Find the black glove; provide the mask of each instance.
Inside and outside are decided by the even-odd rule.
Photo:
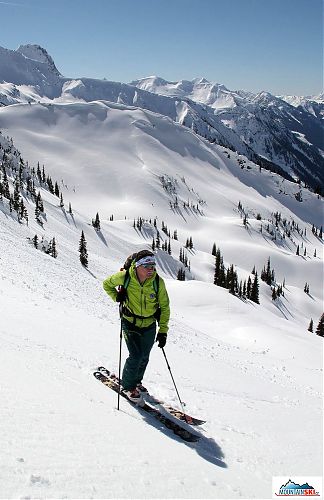
[[[163,348],[166,344],[167,335],[166,333],[158,332],[157,336],[156,337],[156,342],[158,342],[158,347]]]
[[[125,288],[121,287],[117,292],[116,302],[118,302],[120,303],[125,301],[127,297],[127,290],[126,292]]]

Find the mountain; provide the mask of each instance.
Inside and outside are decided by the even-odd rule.
[[[317,96],[309,96],[305,97],[297,96],[291,96],[287,95],[285,96],[281,96],[280,98],[295,107],[299,107],[304,110],[322,120],[324,119],[324,93],[322,93]]]
[[[163,115],[195,131],[198,135],[236,151],[265,168],[278,173],[290,180],[301,180],[317,191],[324,186],[323,134],[324,130],[323,122],[318,117],[319,112],[301,107],[297,108],[280,99],[264,91],[257,94],[241,91],[231,91],[221,84],[212,84],[204,79],[197,79],[192,81],[168,82],[158,77],[151,77],[125,84],[87,78],[71,79],[61,77],[52,59],[45,50],[37,46],[28,45],[19,47],[18,51],[0,50],[0,101],[4,105],[23,102],[56,100],[62,102],[104,100],[143,108]]]
[[[187,98],[212,108],[217,116],[224,125],[236,133],[257,156],[248,153],[249,158],[257,162],[266,159],[274,165],[279,166],[292,177],[300,178],[313,186],[323,185],[323,171],[324,127],[322,122],[317,118],[322,118],[324,113],[323,99],[319,96],[315,100],[300,98],[296,107],[296,99],[278,98],[266,92],[261,92],[257,94],[241,91],[230,91],[224,85],[217,83],[211,83],[204,79],[196,79],[191,81],[168,82],[157,77],[151,77],[131,82],[137,87],[160,95],[177,96]],[[239,150],[236,143],[234,149]]]
[[[156,95],[133,86],[88,79],[70,80],[53,74],[49,62],[33,52],[33,60],[18,54],[29,65],[31,85],[2,84],[8,104],[0,107],[0,289],[1,397],[0,414],[2,435],[0,489],[2,498],[270,498],[273,477],[287,471],[320,476],[322,469],[322,338],[314,334],[323,306],[322,226],[323,200],[320,195],[254,163],[249,158],[205,138],[158,109],[174,113],[186,104],[197,124],[201,113],[209,114],[211,108],[188,99]],[[206,420],[204,427],[196,429],[201,441],[191,446],[122,399],[120,411],[116,410],[116,395],[97,381],[91,373],[100,364],[118,373],[120,319],[117,305],[103,292],[102,281],[120,268],[128,255],[156,243],[159,234],[160,248],[156,249],[157,269],[165,281],[171,304],[170,328],[165,351],[180,394],[188,412]],[[165,359],[155,343],[144,382],[153,394],[176,407],[178,400]],[[221,253],[229,288],[215,284],[214,244]],[[79,243],[82,230],[87,242],[89,267],[80,265]],[[256,271],[259,279],[259,305],[247,295],[249,279],[254,281]],[[43,75],[51,74],[53,88],[43,81],[37,65],[42,65]],[[259,277],[270,264],[270,285]],[[100,214],[100,231],[93,227],[92,220]],[[94,95],[111,95],[112,99],[90,100]],[[176,280],[179,269],[185,272],[185,281]],[[122,364],[128,354],[122,341]],[[314,323],[313,333],[308,330],[311,318]],[[186,245],[191,237],[194,247]]]

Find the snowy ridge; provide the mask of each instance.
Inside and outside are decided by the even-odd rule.
[[[313,192],[255,164],[249,158],[207,140],[167,116],[129,104],[121,96],[130,86],[120,86],[112,101],[81,102],[76,92],[72,98],[0,107],[0,159],[7,155],[10,192],[14,190],[15,176],[23,159],[26,177],[22,196],[30,219],[19,224],[5,197],[0,202],[1,404],[2,440],[0,496],[13,498],[271,498],[272,477],[293,472],[297,475],[321,475],[322,466],[322,338],[306,330],[312,317],[315,330],[323,307],[323,240],[311,230],[322,225],[323,200]],[[162,221],[178,239],[170,238],[172,253],[157,250],[158,271],[165,280],[170,295],[172,312],[166,352],[180,392],[189,412],[207,420],[197,446],[187,445],[125,402],[116,411],[116,395],[93,378],[92,372],[99,364],[118,371],[119,333],[118,307],[102,292],[102,279],[119,269],[127,255],[142,248],[149,248],[157,233],[152,220],[156,219],[162,242],[169,240],[161,229]],[[248,279],[254,265],[259,275],[270,256],[276,284],[284,284],[284,295],[272,301],[270,286],[260,280],[260,304],[230,294],[227,290],[213,284],[215,258],[211,253],[213,242],[220,248],[227,268],[233,263],[241,279]],[[155,345],[144,382],[156,396],[177,406],[177,398],[161,352]],[[59,185],[65,204],[35,178],[36,191],[40,192],[44,203],[43,228],[35,219],[35,202],[25,189],[28,172],[39,163]],[[176,280],[180,250],[191,235],[195,248],[185,251],[191,263],[186,282]],[[31,240],[35,234],[48,240],[55,237],[58,254],[56,259],[34,247]],[[81,231],[85,234],[89,255],[89,269],[80,266],[78,247]],[[65,84],[80,91],[89,83],[84,79]],[[90,224],[98,211],[102,228],[97,232]],[[144,219],[141,231],[132,224],[139,216]],[[310,284],[309,294],[304,292],[305,280]],[[137,100],[147,96],[138,89]],[[185,102],[181,101],[181,113],[185,114]],[[282,215],[276,224],[274,213]],[[244,213],[248,223],[243,225]]]
[[[0,104],[6,105],[15,103],[56,100],[66,102],[102,100],[136,106],[167,116],[173,120],[194,130],[196,134],[248,156],[249,159],[272,171],[280,173],[290,179],[300,179],[317,191],[324,185],[323,169],[323,139],[322,104],[318,103],[297,108],[266,92],[255,94],[244,91],[231,91],[222,84],[209,82],[202,78],[190,81],[168,82],[156,76],[132,82],[130,85],[88,78],[73,79],[63,78],[57,70],[52,59],[43,48],[35,45],[27,45],[20,48],[23,53],[0,48],[0,91]],[[14,84],[13,88],[8,89],[8,83]],[[300,140],[301,135],[307,140]]]

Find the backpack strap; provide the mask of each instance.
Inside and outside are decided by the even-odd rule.
[[[147,317],[136,315],[129,310],[126,306],[123,306],[122,311],[123,313],[129,317],[133,317],[133,323],[135,324],[137,318],[140,319],[146,319]],[[125,299],[127,295],[126,291],[130,281],[130,276],[129,269],[126,269],[126,273],[124,278],[124,282],[122,286],[125,294]],[[158,300],[159,284],[160,277],[157,273],[153,282],[153,287],[156,294]],[[161,310],[159,306],[158,307],[158,308],[154,315],[154,318],[158,321],[159,321]]]
[[[153,284],[154,290],[157,296],[158,299],[159,286],[160,278],[158,274],[156,272],[156,274]]]
[[[126,269],[126,271],[124,279],[123,287],[126,291],[130,281],[130,276],[129,269],[130,268]]]

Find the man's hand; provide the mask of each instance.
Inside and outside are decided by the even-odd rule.
[[[156,337],[156,342],[158,342],[158,347],[163,348],[166,344],[167,335],[166,333],[158,332],[157,336]]]

